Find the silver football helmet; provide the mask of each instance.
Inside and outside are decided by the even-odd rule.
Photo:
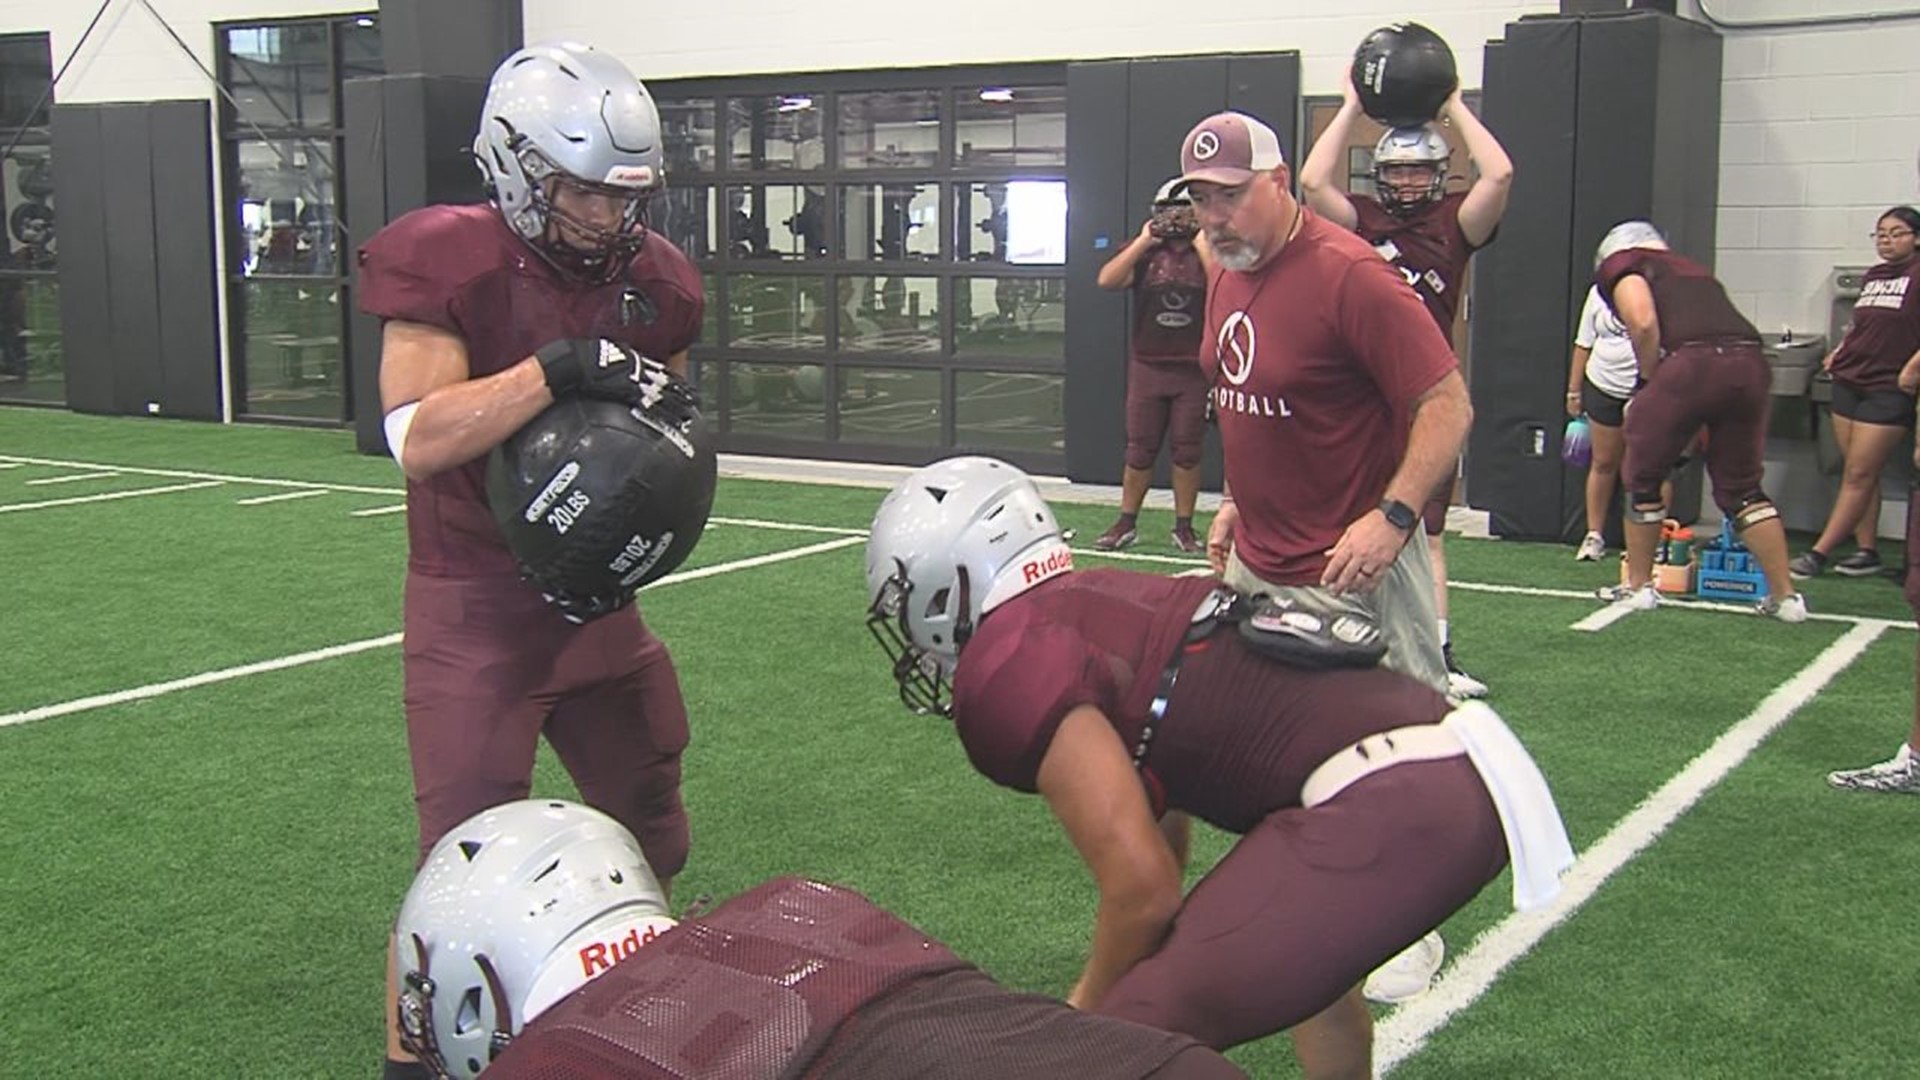
[[[962,456],[927,465],[904,478],[881,503],[871,527],[866,558],[866,580],[870,603],[867,625],[891,659],[903,702],[917,713],[949,713],[948,688],[962,647],[985,615],[1016,595],[1072,569],[1072,557],[1052,512],[1027,474],[1010,464],[988,457]]]
[[[1668,243],[1656,226],[1644,220],[1629,220],[1618,224],[1608,231],[1597,246],[1594,261],[1595,270],[1611,256],[1623,250],[1634,248],[1668,249]]]
[[[576,803],[534,798],[505,804],[478,814],[448,832],[433,848],[410,888],[396,924],[394,947],[401,1042],[440,1078],[478,1075],[524,1026],[550,1006],[673,926],[662,889],[632,835],[608,815]]]
[[[506,58],[492,77],[473,149],[490,195],[513,230],[562,270],[593,280],[610,280],[637,253],[645,239],[644,211],[647,201],[665,183],[662,130],[656,106],[647,90],[621,62],[584,44],[564,42],[528,46]],[[584,194],[617,198],[621,211],[613,227],[555,209],[550,179]]]
[[[1391,213],[1398,215],[1408,214],[1444,197],[1447,168],[1451,154],[1448,144],[1431,124],[1412,127],[1390,128],[1376,143],[1373,158],[1373,176],[1380,204]],[[1388,169],[1395,166],[1414,166],[1427,170],[1428,178],[1423,181],[1394,183],[1387,180]]]

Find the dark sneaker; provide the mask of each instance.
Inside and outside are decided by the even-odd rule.
[[[1100,550],[1113,551],[1130,546],[1137,541],[1137,533],[1136,528],[1121,521],[1116,521],[1107,531],[1094,541],[1094,546]]]
[[[1791,559],[1789,565],[1790,576],[1795,580],[1806,580],[1817,576],[1827,563],[1826,557],[1817,552],[1811,550]]]
[[[1876,575],[1883,569],[1883,562],[1875,549],[1858,550],[1833,564],[1833,570],[1838,574],[1849,577],[1860,577]]]
[[[1201,552],[1203,543],[1190,528],[1175,528],[1171,533],[1172,542],[1179,551],[1190,554]]]

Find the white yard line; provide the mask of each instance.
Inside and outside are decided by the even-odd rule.
[[[314,482],[186,470],[162,469],[119,465],[110,463],[49,459],[8,454],[0,456],[0,463],[8,463],[84,469],[106,470],[150,476],[194,480],[207,480],[275,487],[310,489],[350,493],[398,496],[406,494],[403,487],[377,487],[334,483]]]
[[[1788,719],[1853,662],[1884,632],[1901,624],[1885,620],[1863,619],[1763,700],[1753,712],[1724,732],[1716,741],[1582,853],[1563,879],[1563,893],[1552,908],[1527,914],[1513,913],[1475,939],[1470,948],[1444,970],[1432,991],[1394,1011],[1376,1027],[1375,1039],[1376,1073],[1383,1076],[1422,1050],[1431,1036],[1483,995],[1506,968],[1529,952],[1545,935],[1580,909],[1608,879],[1640,854]]]
[[[118,477],[123,474],[116,471],[97,471],[83,473],[33,479],[24,481],[25,486],[41,486]]]
[[[1614,602],[1605,604],[1572,624],[1569,629],[1584,632],[1599,632],[1616,622],[1639,612],[1623,602]]]
[[[245,506],[254,506],[327,495],[329,491],[314,489],[306,489],[265,496],[254,497],[236,500],[236,505]]]
[[[360,517],[380,516],[406,512],[406,504],[396,504],[387,506],[351,511],[349,516]]]
[[[0,728],[151,698],[178,691],[346,656],[399,643],[403,635],[395,633],[381,636],[110,693],[101,694],[7,714],[0,714]],[[864,537],[847,537],[797,548],[684,571],[665,576],[647,587],[647,591],[669,584],[700,579],[773,564],[846,547],[862,542]]]
[[[126,490],[89,496],[68,498],[27,503],[0,504],[0,513],[7,513],[115,500],[221,486],[224,481],[210,480],[200,482],[170,485],[152,488]]]

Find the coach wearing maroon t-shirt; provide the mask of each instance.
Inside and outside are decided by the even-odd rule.
[[[404,604],[404,695],[422,858],[445,831],[486,807],[527,797],[538,740],[544,733],[587,801],[635,834],[664,884],[683,867],[690,843],[680,790],[680,758],[689,738],[685,704],[668,650],[631,608],[577,626],[521,577],[484,495],[487,454],[559,398],[572,393],[637,403],[638,370],[659,358],[678,376],[701,324],[704,300],[699,274],[678,248],[645,230],[641,211],[662,180],[660,126],[653,100],[621,63],[584,45],[531,46],[508,58],[493,78],[475,146],[494,204],[426,207],[386,225],[360,252],[359,306],[383,321],[380,386],[390,449],[407,476],[409,555]],[[421,1075],[392,1061],[389,1075]],[[605,340],[631,351],[603,350]]]
[[[1361,236],[1414,287],[1443,335],[1450,340],[1464,290],[1467,267],[1473,253],[1491,241],[1505,212],[1514,171],[1512,162],[1496,138],[1463,103],[1457,85],[1442,106],[1438,118],[1452,126],[1463,142],[1478,176],[1466,192],[1448,194],[1446,186],[1451,149],[1434,124],[1388,129],[1375,146],[1373,168],[1375,196],[1349,195],[1335,184],[1336,172],[1342,172],[1352,131],[1362,114],[1353,78],[1342,79],[1343,105],[1301,165],[1301,191],[1310,209]],[[1448,620],[1447,574],[1443,536],[1454,479],[1450,471],[1421,509],[1436,586],[1436,605],[1451,694],[1456,697],[1483,697],[1488,687],[1462,670],[1454,658]]]
[[[1427,545],[1406,542],[1420,527],[1416,509],[1451,473],[1471,423],[1471,405],[1452,350],[1405,279],[1356,235],[1305,209],[1289,191],[1290,175],[1273,130],[1251,116],[1228,111],[1208,118],[1190,131],[1182,146],[1183,177],[1219,269],[1210,283],[1201,364],[1210,381],[1223,444],[1228,495],[1210,528],[1207,557],[1228,584],[1243,592],[1282,594],[1321,611],[1359,610],[1378,621],[1389,645],[1384,663],[1444,692],[1447,688]]]

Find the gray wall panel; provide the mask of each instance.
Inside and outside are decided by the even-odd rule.
[[[1069,64],[1067,142],[1069,206],[1066,311],[1066,391],[1063,404],[1067,474],[1079,481],[1113,482],[1118,476],[1124,439],[1125,300],[1122,294],[1099,289],[1095,282],[1099,267],[1127,242],[1139,224],[1126,192],[1127,169],[1128,63],[1121,60]]]
[[[113,303],[109,339],[116,374],[114,404],[117,413],[165,413],[161,375],[159,298],[155,280],[162,271],[154,238],[153,151],[146,108],[138,105],[114,104],[103,108],[100,134],[116,165],[104,176],[104,213],[108,239],[106,287]]]
[[[54,178],[60,206],[59,266],[61,334],[68,406],[78,412],[115,413],[115,380],[109,336],[113,313],[107,282],[107,240],[104,185],[107,159],[101,133],[101,106],[90,105],[54,105],[52,112]]]
[[[523,40],[522,0],[383,0],[379,3],[384,69],[390,76],[415,74],[487,78],[503,58],[520,47]]]
[[[221,418],[217,305],[209,105],[201,101],[161,101],[142,108],[151,137],[153,160],[151,180],[157,272],[154,284],[160,323],[158,345],[163,410],[167,415],[212,420]]]

